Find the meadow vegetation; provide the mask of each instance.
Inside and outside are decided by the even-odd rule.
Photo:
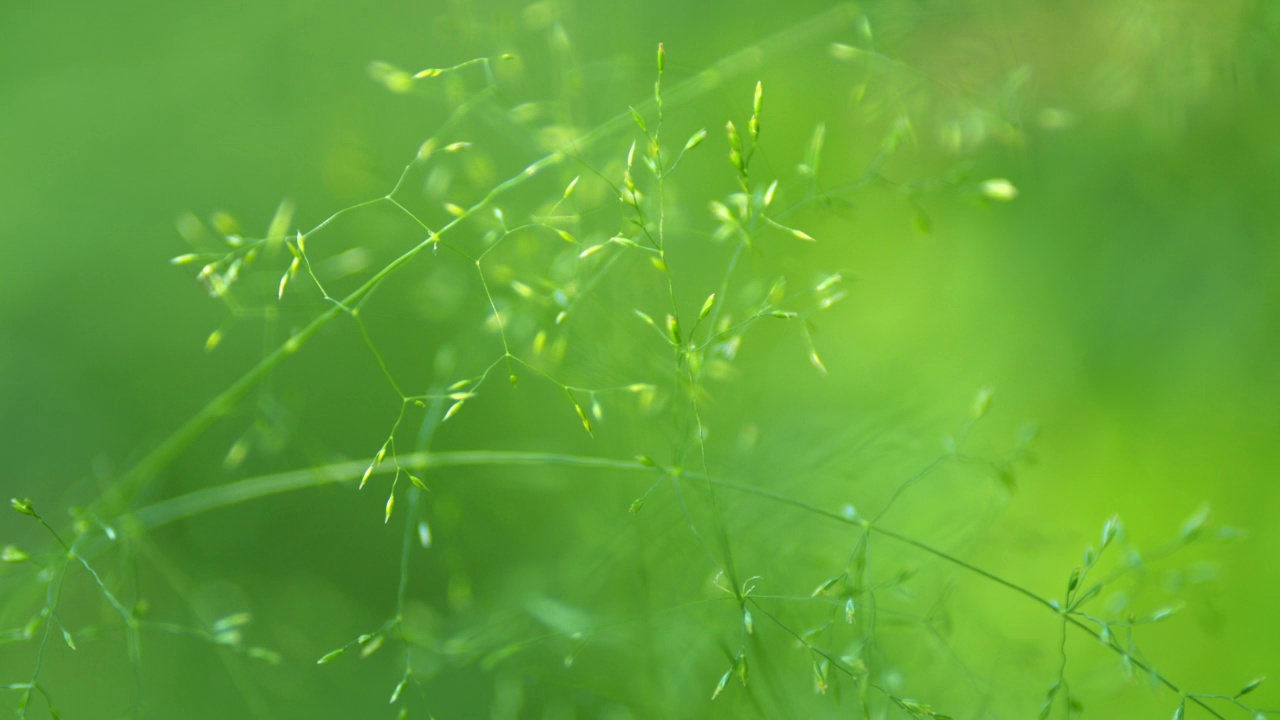
[[[829,265],[867,206],[891,214],[920,238],[936,231],[932,207],[993,222],[1019,202],[1020,187],[984,151],[1025,145],[1028,70],[1015,67],[959,112],[929,74],[880,50],[870,16],[843,4],[699,69],[680,63],[680,48],[658,45],[642,61],[645,93],[599,118],[567,32],[534,4],[540,45],[420,70],[375,61],[368,75],[391,95],[428,98],[449,109],[379,194],[322,214],[284,199],[270,218],[182,215],[172,264],[225,312],[202,340],[211,360],[262,351],[221,391],[79,505],[62,508],[48,488],[26,488],[5,522],[0,682],[17,717],[213,717],[874,718],[1124,717],[1269,717],[1276,712],[1254,703],[1262,678],[1214,688],[1162,671],[1170,644],[1146,645],[1212,578],[1213,545],[1243,536],[1202,509],[1153,540],[1130,532],[1107,498],[1098,498],[1094,537],[1067,563],[1051,553],[1056,586],[1020,579],[990,538],[1037,460],[1037,425],[1005,413],[998,387],[963,387],[913,420],[909,411],[834,407],[822,384],[844,369],[841,309],[880,301],[862,287],[855,260]],[[798,117],[787,107],[801,79],[778,70],[777,59],[806,52],[812,72],[848,74],[853,118]],[[193,452],[207,469],[191,479]],[[1051,108],[1043,123],[1070,120]]]

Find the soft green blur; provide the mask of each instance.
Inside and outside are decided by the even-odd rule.
[[[28,498],[62,535],[74,534],[71,508],[92,507],[162,440],[328,306],[303,271],[276,301],[289,254],[278,246],[241,279],[234,304],[216,299],[171,257],[194,251],[174,223],[228,213],[249,237],[263,237],[283,197],[297,207],[291,234],[394,186],[425,137],[471,143],[414,166],[397,197],[432,225],[579,135],[623,117],[575,155],[500,199],[506,223],[549,212],[573,176],[583,176],[572,202],[577,246],[542,228],[508,238],[491,257],[490,280],[513,352],[539,368],[499,364],[474,398],[429,437],[419,430],[453,401],[408,405],[396,434],[403,454],[431,451],[523,451],[629,461],[638,454],[833,512],[873,517],[900,485],[964,437],[960,455],[910,485],[883,524],[1036,593],[1057,600],[1105,521],[1123,517],[1127,541],[1158,549],[1205,505],[1212,523],[1246,531],[1244,541],[1199,543],[1138,573],[1127,589],[1136,615],[1182,608],[1162,623],[1137,627],[1139,656],[1189,693],[1235,693],[1256,676],[1280,675],[1280,8],[1248,1],[8,3],[0,10],[0,498]],[[875,536],[871,554],[877,601],[860,607],[856,625],[808,595],[847,566],[858,530],[787,503],[694,479],[548,464],[415,469],[431,489],[415,492],[404,475],[390,522],[383,523],[391,475],[378,474],[209,510],[149,532],[135,517],[90,523],[83,548],[121,606],[145,605],[137,661],[131,661],[119,615],[82,567],[61,584],[40,573],[66,555],[32,518],[0,513],[0,539],[35,557],[0,565],[0,687],[38,681],[65,718],[862,718],[855,684],[832,669],[826,696],[814,693],[814,659],[789,633],[833,624],[804,641],[852,656],[875,611],[877,643],[868,651],[874,717],[911,717],[886,695],[927,701],[952,717],[1032,717],[1060,672],[1060,620],[1028,598],[931,554]],[[348,316],[330,323],[171,461],[130,507],[275,472],[367,461],[387,439],[402,404],[360,329]],[[722,126],[746,133],[753,87],[765,86],[760,152],[752,159],[752,191],[778,178],[783,220],[818,239],[807,243],[774,228],[742,256],[726,301],[738,317],[785,275],[790,293],[839,271],[847,297],[813,317],[812,341],[827,372],[810,361],[803,322],[768,318],[745,335],[734,366],[713,369],[697,416],[682,406],[670,348],[632,313],[641,308],[661,323],[673,293],[687,332],[708,292],[716,291],[733,246],[714,239],[709,203],[737,190]],[[386,370],[408,396],[481,373],[503,350],[475,265],[442,248],[398,270],[360,309]],[[700,127],[710,133],[665,184],[671,290],[644,257],[627,255],[584,291],[579,252],[620,232],[622,213],[604,178],[619,184],[628,147],[641,138],[633,173],[656,204],[642,140],[629,105],[653,121],[654,47],[667,48],[664,87],[702,84],[666,102],[662,141],[673,153]],[[349,213],[306,241],[333,296],[346,293],[429,234],[386,203]],[[1087,718],[1170,717],[1179,699],[1126,674],[1118,654],[1068,628],[1066,677]],[[516,54],[493,63],[496,90],[452,122],[456,108],[483,88],[478,66],[392,92],[370,74],[371,62],[414,70]],[[589,437],[560,384],[616,389],[639,381],[660,387],[648,411],[641,392],[600,392],[602,414]],[[810,202],[798,167],[818,122],[826,125],[819,180],[832,196]],[[320,667],[314,661],[401,613],[405,622],[362,661],[358,648]],[[739,603],[712,580],[725,565],[739,587],[753,575],[759,605],[746,636]],[[58,620],[75,639],[20,629],[58,592]],[[911,120],[877,179],[858,185],[898,117]],[[741,646],[751,662],[746,689],[734,678],[714,703],[711,694]],[[238,640],[195,637],[220,619],[250,612]],[[484,249],[489,212],[456,233],[468,253]],[[581,289],[583,301],[557,325],[554,291]],[[1257,708],[1280,708],[1280,693],[1265,684],[1246,697]],[[993,388],[990,412],[966,431],[980,388]],[[1040,432],[1011,470],[1002,470],[1029,426]],[[387,703],[410,662],[413,680],[395,704]],[[32,700],[27,717],[48,717],[44,696]],[[278,653],[278,662],[245,656],[249,647]],[[19,689],[0,694],[0,707],[16,707]],[[423,550],[415,516],[433,530]]]

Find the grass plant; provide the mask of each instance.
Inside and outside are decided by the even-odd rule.
[[[227,215],[181,222],[191,248],[174,259],[228,314],[205,342],[209,353],[259,327],[268,344],[259,360],[103,489],[98,500],[63,517],[36,489],[10,506],[49,536],[40,548],[5,547],[4,651],[29,661],[30,674],[2,680],[19,718],[59,717],[59,699],[76,677],[66,658],[93,647],[92,671],[130,677],[128,698],[97,717],[160,715],[150,679],[173,639],[201,641],[218,658],[235,693],[208,716],[302,717],[300,691],[275,688],[273,677],[351,698],[371,717],[837,717],[884,718],[1110,717],[1108,681],[1146,680],[1167,717],[1267,717],[1275,712],[1251,704],[1260,679],[1224,691],[1202,690],[1161,672],[1161,655],[1142,650],[1147,629],[1175,617],[1180,606],[1152,603],[1150,568],[1172,564],[1199,545],[1240,535],[1198,512],[1164,545],[1140,550],[1117,516],[1100,523],[1098,538],[1052,589],[1021,582],[984,561],[982,516],[969,508],[1011,499],[1035,446],[1032,428],[1002,441],[982,421],[1001,410],[991,388],[976,389],[970,408],[945,408],[951,428],[938,452],[899,453],[890,474],[848,473],[799,461],[824,439],[775,434],[759,394],[801,416],[818,404],[802,383],[758,372],[775,355],[819,379],[835,371],[819,328],[841,303],[862,302],[848,268],[816,266],[811,249],[856,231],[835,212],[861,201],[898,203],[924,232],[933,195],[973,197],[975,211],[1000,211],[1019,191],[1006,177],[977,175],[968,161],[904,179],[894,161],[920,133],[906,103],[887,93],[866,100],[881,139],[860,168],[827,153],[834,127],[814,117],[806,137],[774,139],[775,120],[785,112],[768,77],[774,58],[819,47],[870,77],[893,77],[910,69],[878,52],[868,18],[843,4],[697,72],[672,70],[679,48],[656,47],[650,94],[582,132],[572,110],[518,102],[501,69],[522,59],[504,54],[413,71],[378,62],[369,73],[392,93],[446,96],[453,112],[418,148],[385,194],[338,209],[306,228],[292,202],[283,201],[261,237],[250,237]],[[309,612],[276,614],[265,628],[249,605],[212,615],[162,540],[170,529],[263,506],[278,512],[307,495],[345,507],[345,526],[312,531],[295,518],[262,532],[262,544],[295,543],[307,554],[356,554],[354,564],[394,564],[395,585],[368,589],[376,613],[351,613],[315,627]],[[358,402],[384,416],[381,426],[348,428],[364,449],[289,467],[301,452],[273,451],[274,414],[297,358],[337,341],[359,344],[378,383],[361,382]],[[1038,613],[1040,652],[1024,671],[1038,681],[1033,699],[1000,676],[1001,614]],[[232,425],[219,481],[191,489],[170,473],[181,456]],[[395,238],[343,243],[375,214]],[[730,98],[715,119],[685,113],[716,95]],[[448,322],[423,323],[414,306],[446,304]],[[382,538],[350,551],[343,543],[374,531]],[[875,430],[850,444],[887,448]],[[567,54],[568,38],[552,32],[550,45]],[[340,679],[361,664],[358,688]],[[525,115],[552,116],[532,130]]]

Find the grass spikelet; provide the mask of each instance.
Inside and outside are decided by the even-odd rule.
[[[219,346],[223,338],[223,333],[221,328],[210,333],[207,337],[204,344],[204,348],[206,352],[211,352]]]
[[[30,555],[24,551],[13,545],[7,545],[0,549],[0,562],[11,563],[21,563],[30,560]]]
[[[707,297],[702,306],[699,313],[699,320],[705,319],[711,312],[715,304],[716,297],[714,292]]]
[[[1010,202],[1016,199],[1019,193],[1017,187],[1009,180],[1002,178],[994,178],[982,182],[979,187],[979,191],[984,198],[999,202]]]
[[[704,129],[700,129],[693,134],[686,142],[684,146],[684,151],[692,150],[702,144],[706,139],[708,135],[707,131]]]
[[[572,392],[565,390],[577,414],[584,429],[589,436],[594,436],[592,422],[587,412],[572,394]]]
[[[465,402],[465,398],[455,402],[450,406],[442,418],[442,422],[451,419],[461,409]]]

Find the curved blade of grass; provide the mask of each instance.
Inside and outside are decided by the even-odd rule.
[[[137,512],[136,517],[146,528],[155,528],[209,511],[264,497],[307,488],[357,480],[369,465],[369,460],[359,460],[314,468],[261,476],[198,491],[147,506]],[[1038,593],[934,547],[889,529],[765,489],[710,477],[697,472],[685,471],[683,477],[705,481],[727,490],[757,496],[844,524],[863,528],[867,531],[912,547],[1023,596],[1059,616],[1063,613],[1053,602]],[[653,473],[654,467],[635,461],[551,453],[504,451],[458,451],[454,452],[421,452],[400,457],[402,468],[475,466],[548,465]],[[1148,665],[1111,643],[1103,643],[1170,690],[1188,699],[1216,718],[1226,719],[1197,696],[1185,693],[1175,684]],[[1098,640],[1103,640],[1097,632],[1068,614],[1064,621]]]

